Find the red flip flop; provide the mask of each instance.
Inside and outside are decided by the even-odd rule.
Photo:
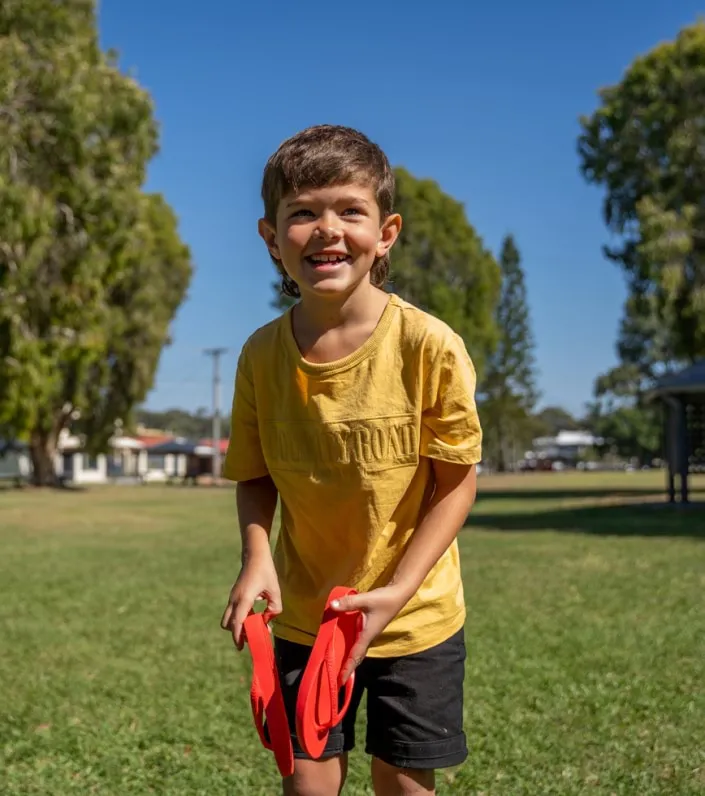
[[[296,728],[298,741],[308,756],[316,760],[322,755],[330,732],[342,719],[349,707],[353,692],[355,677],[353,673],[344,686],[343,705],[339,710],[340,680],[342,671],[362,629],[363,616],[359,611],[343,613],[334,611],[330,606],[333,601],[357,593],[351,589],[336,586],[330,593],[323,615],[321,625],[299,688],[296,711]]]
[[[294,772],[294,761],[290,730],[277,670],[271,638],[265,618],[259,613],[248,616],[244,623],[244,634],[253,662],[253,676],[250,693],[250,698],[254,722],[263,746],[274,753],[275,759],[282,777],[291,776]],[[266,713],[267,726],[265,729],[264,718]]]

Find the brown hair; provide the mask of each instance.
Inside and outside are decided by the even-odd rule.
[[[267,162],[264,172],[261,191],[266,219],[274,226],[279,203],[288,193],[337,184],[344,184],[361,178],[369,181],[374,188],[381,219],[392,214],[395,190],[394,173],[384,152],[361,132],[348,127],[329,125],[318,125],[306,129],[283,142]],[[386,283],[389,270],[388,254],[376,260],[370,272],[372,284],[380,288]],[[300,296],[298,285],[290,278],[279,261],[272,258],[282,278],[281,290],[285,295],[296,298]]]

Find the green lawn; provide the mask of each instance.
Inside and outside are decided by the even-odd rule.
[[[469,620],[466,714],[471,757],[464,766],[439,778],[439,793],[493,796],[704,794],[705,778],[705,510],[672,510],[653,502],[664,481],[661,474],[545,475],[481,479],[481,495],[462,543]],[[62,794],[223,796],[279,793],[273,761],[260,747],[248,711],[249,660],[236,652],[218,624],[239,557],[232,490],[115,487],[79,492],[0,491],[0,795],[58,796]],[[368,794],[366,756],[355,752],[346,794]],[[705,481],[699,480],[694,497],[705,501]]]

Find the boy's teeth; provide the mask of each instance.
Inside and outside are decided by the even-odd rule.
[[[347,258],[343,255],[314,255],[309,258],[316,262],[334,262],[341,261]]]

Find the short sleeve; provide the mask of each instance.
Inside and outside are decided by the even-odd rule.
[[[229,442],[223,466],[223,477],[233,481],[245,481],[266,476],[268,472],[261,445],[254,385],[247,349],[244,348],[240,355],[236,373],[231,415],[231,426]]]
[[[422,416],[420,454],[426,457],[459,464],[476,464],[482,459],[482,432],[475,399],[476,383],[476,374],[474,366],[461,338],[453,333],[445,339],[442,347],[433,354],[434,361],[428,363],[428,371]]]

